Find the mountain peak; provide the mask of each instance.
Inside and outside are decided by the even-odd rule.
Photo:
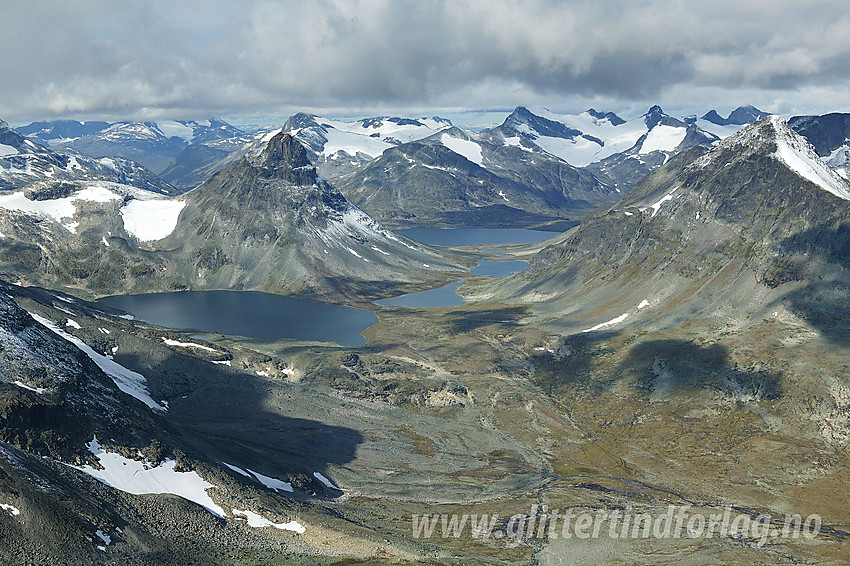
[[[617,126],[626,123],[626,121],[613,112],[602,112],[597,110],[593,108],[589,108],[586,112],[591,116],[596,119],[601,120],[607,119],[612,125]]]
[[[519,105],[506,119],[502,126],[503,128],[521,135],[532,140],[541,136],[554,137],[566,139],[573,139],[583,133],[579,130],[575,129],[568,126],[563,123],[543,117],[533,113],[527,108]]]
[[[768,115],[768,114],[751,105],[745,105],[737,108],[731,112],[727,118],[720,116],[714,109],[702,116],[702,119],[715,124],[723,126],[730,125],[746,125],[754,123]]]
[[[770,115],[742,129],[722,142],[712,151],[694,162],[693,167],[703,168],[714,166],[724,167],[731,150],[737,161],[753,161],[753,156],[768,155],[781,163],[797,175],[826,191],[845,200],[850,200],[850,185],[822,161],[817,155],[813,147],[801,136],[792,130],[784,118],[777,115]]]
[[[659,105],[653,105],[644,115],[644,122],[650,130],[663,121],[666,116],[663,110]]]
[[[288,119],[283,127],[284,131],[290,131],[294,129],[300,129],[319,126],[315,115],[301,112],[300,112],[293,115]]]
[[[252,164],[260,170],[263,177],[287,180],[299,185],[312,185],[317,181],[318,175],[313,165],[309,160],[306,149],[299,141],[289,134],[281,131],[270,139],[265,147]]]
[[[845,200],[850,200],[850,185],[819,159],[813,147],[801,136],[792,130],[785,119],[775,114],[763,119],[769,122],[773,129],[777,148],[775,155],[782,162],[799,175],[823,189]]]

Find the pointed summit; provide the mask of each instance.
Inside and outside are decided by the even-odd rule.
[[[667,115],[659,105],[653,105],[643,116],[644,122],[648,129],[652,129],[658,125],[664,125],[674,127],[679,127],[683,128],[688,127],[686,123],[680,120]]]
[[[299,185],[311,185],[317,182],[318,176],[315,168],[310,161],[306,150],[302,144],[289,134],[280,132],[269,141],[269,142],[252,164],[260,169],[260,177],[279,179]]]
[[[541,136],[566,139],[570,140],[582,135],[581,131],[556,121],[534,114],[527,107],[519,106],[507,117],[502,126],[505,131],[514,133],[533,140]]]

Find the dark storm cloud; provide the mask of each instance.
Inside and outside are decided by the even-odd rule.
[[[606,100],[622,106],[652,99],[683,107],[700,100],[759,102],[768,106],[833,105],[844,97],[850,80],[850,19],[845,1],[571,1],[352,1],[318,0],[294,2],[120,2],[89,0],[78,2],[6,2],[0,22],[0,117],[17,120],[66,115],[169,116],[271,112],[300,107],[346,109],[507,106],[548,101],[552,107],[580,100]]]

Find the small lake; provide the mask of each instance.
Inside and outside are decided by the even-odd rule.
[[[266,340],[286,338],[310,341],[335,342],[344,346],[358,346],[366,344],[366,339],[360,334],[368,327],[379,322],[374,312],[345,306],[313,302],[307,300],[252,291],[184,291],[180,292],[105,297],[97,302],[103,305],[128,312],[144,322],[182,330],[192,330],[242,336]]]
[[[470,228],[445,229],[425,227],[397,230],[396,233],[425,244],[448,246],[492,245],[509,244],[523,244],[539,242],[557,236],[559,232],[526,229]]]
[[[465,304],[463,299],[455,292],[461,286],[462,282],[454,282],[443,287],[426,291],[411,293],[392,298],[375,301],[375,304],[382,306],[400,306],[414,308],[437,307],[447,307],[460,306]]]
[[[477,266],[471,269],[471,273],[479,275],[490,276],[501,276],[515,274],[527,268],[528,262],[519,260],[505,261],[500,261],[480,260]]]

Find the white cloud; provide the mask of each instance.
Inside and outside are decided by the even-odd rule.
[[[53,117],[200,117],[211,114],[286,113],[295,109],[347,109],[352,113],[387,108],[509,107],[542,102],[554,108],[609,101],[614,110],[660,102],[668,108],[693,102],[693,92],[719,93],[708,106],[724,103],[790,107],[820,105],[821,100],[805,100],[802,93],[827,92],[821,111],[831,110],[832,94],[850,87],[850,68],[844,62],[850,54],[850,15],[843,0],[806,1],[589,1],[519,0],[490,1],[336,0],[216,2],[116,2],[93,0],[70,3],[54,1],[8,3],[0,20],[0,117],[14,121]]]

